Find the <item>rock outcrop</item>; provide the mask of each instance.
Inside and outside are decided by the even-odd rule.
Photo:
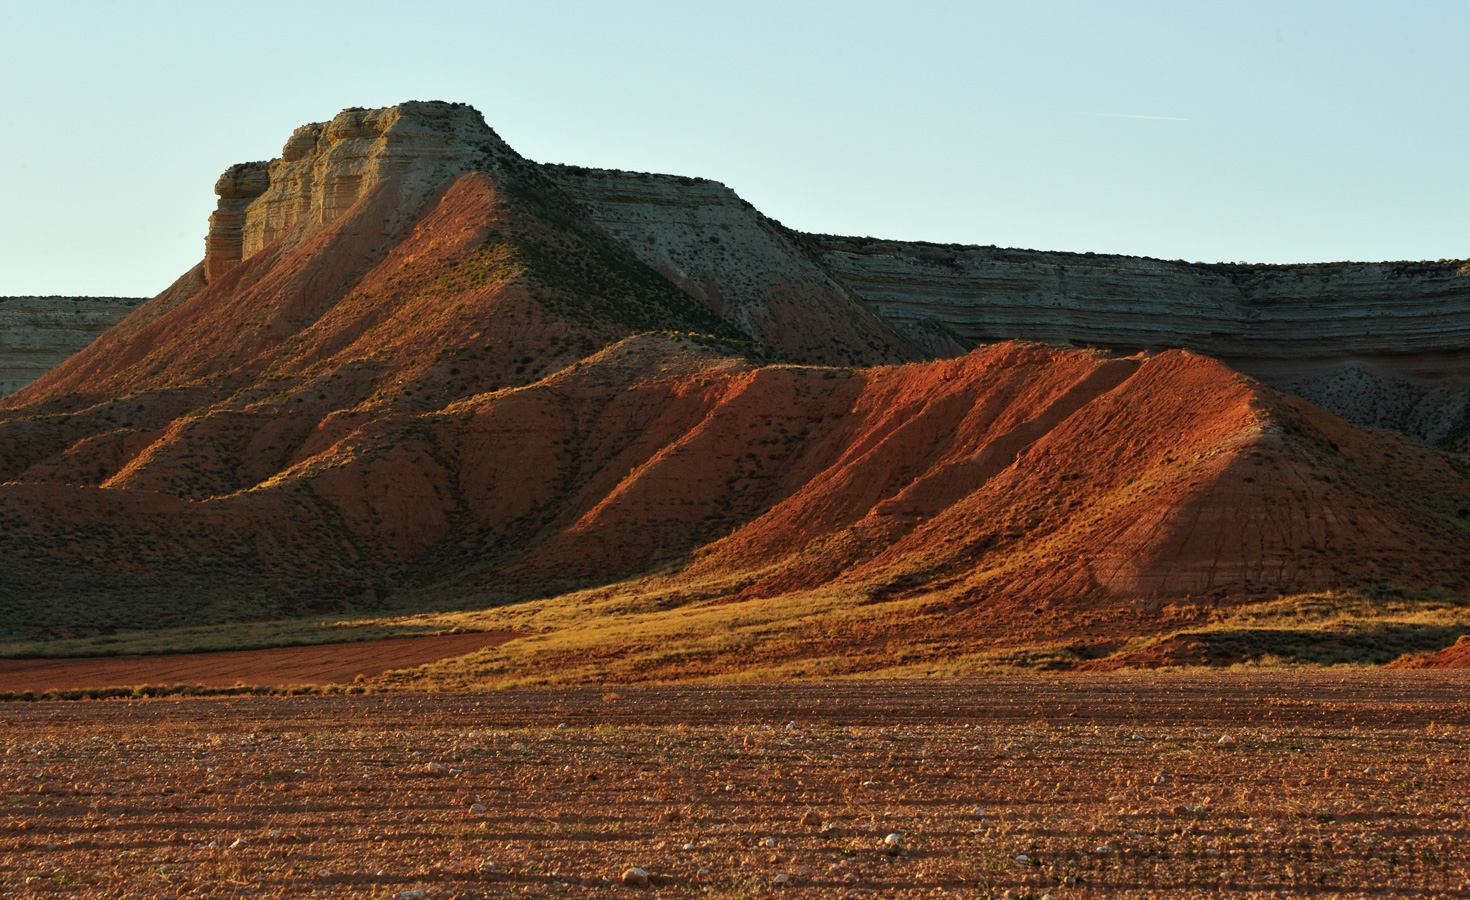
[[[1222,359],[1296,360],[1456,352],[1470,348],[1470,266],[1463,262],[1392,263],[1261,266],[1172,262],[1146,258],[1048,252],[812,236],[825,269],[838,282],[894,322],[939,321],[974,344],[1019,339],[1135,350],[1185,347]]]
[[[456,175],[478,167],[496,168],[495,159],[520,158],[490,130],[476,110],[464,103],[410,102],[382,109],[348,108],[329,121],[296,128],[276,160],[231,166],[215,186],[220,199],[206,244],[206,277],[212,280],[295,230],[293,240],[300,241],[337,219],[362,197],[387,186],[391,188],[397,215],[384,224],[391,229],[413,219],[427,196]]]
[[[1463,448],[1470,424],[1470,266],[1462,261],[1269,266],[1173,262],[1154,259],[811,236],[826,272],[849,292],[904,329],[920,335],[937,324],[971,344],[1016,339],[1121,350],[1186,348],[1216,357],[1362,425],[1393,428],[1424,441]]]
[[[545,166],[546,171],[586,214],[632,253],[747,334],[792,359],[838,365],[870,365],[919,359],[925,352],[855,299],[810,257],[787,229],[766,217],[723,184],[705,179],[563,166]],[[962,350],[954,344],[949,355]]]
[[[454,104],[412,103],[381,110],[346,110],[331,121],[297,128],[277,161],[234,166],[219,179],[219,209],[212,219],[204,276],[215,279],[295,229],[299,242],[381,185],[392,185],[397,218],[383,227],[400,229],[438,183],[474,167],[494,169],[509,161],[546,177],[589,219],[634,255],[747,336],[792,361],[866,365],[956,355],[981,344],[1014,339],[1131,351],[1186,348],[1210,355],[1364,426],[1390,428],[1439,446],[1470,449],[1470,266],[1457,262],[1250,266],[809,235],[793,231],[763,215],[726,186],[707,179],[528,163],[497,138],[471,108]]]
[[[789,362],[864,365],[957,355],[983,343],[1015,339],[1122,350],[1186,348],[1215,357],[1361,425],[1390,428],[1439,446],[1470,449],[1470,267],[1461,262],[1249,266],[810,235],[792,231],[763,215],[722,184],[704,179],[529,163],[501,141],[470,106],[416,101],[378,110],[356,109],[294,131],[278,160],[234,165],[219,178],[200,284],[215,281],[271,246],[282,250],[305,243],[365,198],[379,195],[385,213],[354,239],[367,244],[389,240],[411,224],[436,190],[465,172],[515,173],[531,193],[590,222],[747,338]],[[54,363],[92,338],[84,327],[26,336],[18,323],[2,341],[52,348],[32,355],[0,386],[12,391]]]
[[[801,315],[769,316],[773,298],[786,298],[801,309],[822,306],[851,310],[844,346],[867,347],[862,361],[882,360],[887,347],[917,347],[931,356],[952,356],[982,344],[1015,339],[1126,351],[1186,348],[1223,359],[1237,368],[1313,401],[1359,425],[1392,428],[1425,442],[1464,449],[1470,439],[1470,266],[1460,261],[1278,266],[1192,263],[1110,255],[1079,254],[801,234],[768,219],[723,185],[702,179],[556,166],[546,169],[589,215],[635,255],[754,334],[782,333]]]
[[[0,297],[0,397],[23,388],[90,343],[145,302],[145,298],[101,297]]]
[[[215,193],[219,198],[216,211],[210,216],[204,270],[206,280],[217,278],[231,269],[243,259],[243,234],[246,221],[246,211],[252,202],[267,190],[270,183],[267,162],[251,162],[231,166],[218,180],[215,186]]]
[[[747,338],[786,360],[847,365],[910,361],[922,358],[923,352],[834,284],[790,239],[789,234],[720,185],[705,180],[537,165],[519,156],[490,129],[473,108],[460,104],[417,102],[377,110],[347,109],[329,122],[298,127],[274,161],[233,166],[217,182],[218,208],[211,220],[203,276],[212,282],[271,247],[283,252],[302,245],[368,197],[383,205],[384,214],[373,219],[375,234],[358,237],[381,241],[400,235],[434,193],[463,173],[478,171],[511,178],[521,192],[599,228]]]

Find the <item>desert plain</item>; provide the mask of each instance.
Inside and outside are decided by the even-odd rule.
[[[1470,894],[1466,806],[1470,725],[1465,675],[1454,671],[1244,672],[1238,670],[735,685],[669,685],[507,690],[494,692],[19,703],[1,706],[0,893],[18,897],[493,897],[497,896],[838,897],[1444,897]],[[648,874],[645,888],[621,883],[633,866]]]

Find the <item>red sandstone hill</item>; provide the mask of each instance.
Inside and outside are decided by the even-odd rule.
[[[1408,656],[1389,664],[1389,668],[1424,669],[1459,668],[1470,668],[1470,636],[1462,636],[1453,644],[1440,650],[1415,656]]]
[[[1470,593],[1470,474],[1462,458],[1355,428],[1202,357],[1179,351],[1125,358],[1010,343],[928,363],[877,319],[828,291],[790,328],[800,297],[783,291],[779,317],[712,306],[630,255],[465,108],[449,104],[408,104],[383,111],[354,110],[296,133],[279,160],[226,173],[205,263],[51,375],[0,402],[0,629],[11,634],[178,625],[413,601],[474,605],[543,596],[653,574],[719,588],[688,600],[728,604],[839,585],[868,601],[929,597],[924,614],[832,640],[963,640],[998,628],[1061,637],[1115,613],[1186,601],[1214,605],[1378,583]],[[866,368],[829,365],[861,351]]]

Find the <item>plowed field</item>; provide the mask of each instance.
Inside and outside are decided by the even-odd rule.
[[[967,681],[842,682],[720,687],[653,687],[444,695],[377,695],[12,704],[0,707],[0,890],[5,896],[172,897],[334,897],[637,896],[617,879],[630,865],[645,868],[657,896],[748,897],[776,891],[807,897],[1076,896],[1465,896],[1467,879],[1470,710],[1461,673],[1372,673],[1348,676],[1206,674]]]
[[[243,684],[268,686],[351,682],[359,674],[370,677],[391,669],[411,667],[500,644],[521,635],[511,632],[476,632],[468,633],[254,650],[64,659],[0,659],[0,692],[36,692],[125,686],[186,684],[220,688]]]

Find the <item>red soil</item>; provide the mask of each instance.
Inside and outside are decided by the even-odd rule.
[[[359,674],[370,678],[390,669],[407,668],[499,645],[522,635],[511,632],[479,632],[271,649],[69,659],[0,659],[0,691],[13,693],[105,688],[122,686],[187,684],[209,687],[230,687],[240,684],[270,686],[351,682]]]
[[[1470,668],[1470,635],[1459,637],[1455,644],[1438,651],[1407,657],[1389,664],[1388,668],[1415,669],[1457,669]]]
[[[1390,438],[1363,435],[1325,414],[1267,391],[1209,359],[1177,351],[1133,360],[1005,344],[957,360],[884,369],[756,368],[681,340],[634,338],[525,389],[480,394],[429,412],[333,414],[304,438],[322,449],[244,490],[190,503],[199,490],[150,473],[203,471],[211,483],[235,483],[251,457],[239,449],[306,433],[288,413],[224,412],[178,420],[101,489],[30,479],[0,488],[0,531],[25,547],[9,577],[42,572],[35,553],[70,562],[66,572],[144,594],[159,582],[221,593],[236,579],[272,583],[283,594],[355,602],[380,590],[386,565],[408,586],[451,579],[476,595],[537,594],[680,564],[692,578],[750,573],[740,597],[766,596],[836,584],[860,586],[876,599],[916,592],[932,593],[962,631],[971,610],[1108,608],[1180,600],[1218,602],[1349,587],[1374,579],[1464,591],[1470,539],[1452,520],[1456,497],[1470,494],[1470,482],[1442,455]],[[145,529],[152,548],[127,534]]]

